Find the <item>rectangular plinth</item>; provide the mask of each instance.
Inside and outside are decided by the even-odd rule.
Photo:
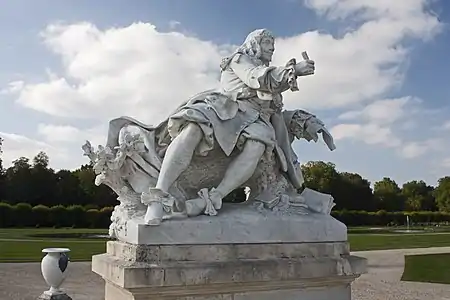
[[[365,259],[351,256],[346,242],[324,243],[281,243],[244,245],[236,244],[207,245],[203,244],[181,245],[133,245],[121,242],[108,242],[107,253],[93,256],[93,270],[106,280],[106,300],[183,299],[267,299],[275,297],[282,299],[350,299],[350,283],[361,274],[365,272],[366,264]]]
[[[213,244],[240,243],[245,244],[280,243],[311,243],[324,242],[347,241],[347,227],[331,216],[321,214],[295,215],[277,214],[273,212],[268,213],[262,210],[257,210],[251,207],[243,206],[238,209],[228,204],[221,210],[219,215],[213,217],[209,216],[200,216],[195,218],[167,221],[156,227],[145,225],[143,220],[137,219],[128,222],[125,230],[118,234],[119,240],[133,244],[164,245],[179,244]]]
[[[181,245],[137,245],[116,241],[107,243],[107,254],[103,257],[110,257],[131,263],[133,262],[159,264],[163,263],[184,262],[213,263],[225,263],[247,261],[275,261],[281,259],[288,259],[292,260],[307,259],[331,258],[338,259],[349,255],[349,246],[347,242],[298,243],[247,244],[234,243],[232,244],[217,244],[207,245],[203,244]]]
[[[147,293],[144,289],[139,292],[131,293],[107,282],[105,288],[105,300],[153,300],[160,299],[183,300],[273,300],[277,299],[288,300],[325,300],[329,299],[336,300],[347,300],[351,299],[351,291],[350,284],[346,283],[338,284],[333,286],[315,287],[314,286],[306,287],[307,283],[301,288],[277,289],[267,291],[260,288],[253,290],[239,291],[231,293],[212,294],[198,293],[188,293],[181,296],[166,294],[165,295],[152,293],[151,290]]]

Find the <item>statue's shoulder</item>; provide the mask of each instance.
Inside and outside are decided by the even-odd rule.
[[[254,63],[250,56],[249,56],[246,54],[240,53],[238,53],[234,55],[231,61],[231,64],[238,64],[242,65],[243,64],[247,64],[254,65]]]

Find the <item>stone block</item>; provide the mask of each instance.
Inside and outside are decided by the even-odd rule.
[[[39,296],[38,299],[39,300],[72,300],[72,298],[66,294],[65,293],[53,294],[49,292],[45,292]]]
[[[238,207],[229,204],[224,206],[218,216],[199,216],[195,218],[172,220],[163,223],[157,227],[145,225],[143,219],[134,219],[127,222],[126,229],[121,232],[117,239],[133,244],[161,245],[224,244],[236,243],[245,244],[296,243],[301,242],[305,243],[347,241],[347,227],[330,215],[312,213],[300,216],[274,212],[263,209],[259,210],[252,206],[242,205]]]
[[[106,253],[93,256],[91,269],[105,279],[105,300],[190,299],[238,299],[243,300],[280,298],[284,300],[295,299],[314,300],[322,299],[351,300],[350,283],[367,270],[366,259],[350,255],[346,226],[329,215],[311,214],[302,216],[285,214],[267,213],[263,210],[243,206],[239,209],[224,210],[216,217],[198,217],[187,220],[171,220],[156,227],[147,226],[133,221],[128,221],[126,234],[120,237],[120,241],[108,241]]]
[[[107,253],[93,256],[93,271],[102,276],[106,282],[106,300],[181,299],[268,299],[276,293],[283,299],[320,299],[333,294],[333,299],[349,299],[350,283],[361,274],[365,272],[366,264],[365,259],[350,256],[347,242],[255,244],[169,245],[135,245],[111,240],[107,245]]]

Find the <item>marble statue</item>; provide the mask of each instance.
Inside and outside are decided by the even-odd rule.
[[[297,77],[310,76],[315,73],[315,62],[309,58],[306,52],[302,52],[302,60],[291,59],[283,66],[270,66],[275,47],[275,38],[267,29],[259,29],[250,33],[244,42],[234,53],[223,59],[220,65],[220,84],[218,88],[199,93],[186,101],[157,126],[146,125],[130,117],[121,117],[110,121],[107,143],[95,150],[88,141],[82,148],[90,159],[97,176],[95,181],[96,185],[105,184],[117,193],[120,205],[116,206],[111,218],[110,235],[115,236],[130,219],[139,220],[148,225],[159,225],[162,221],[174,218],[184,218],[205,215],[214,216],[221,212],[223,198],[238,188],[246,187],[248,199],[241,205],[252,205],[257,209],[277,210],[283,209],[302,214],[315,213],[329,215],[334,204],[332,196],[305,187],[300,165],[292,146],[295,139],[304,139],[317,142],[320,135],[330,150],[335,150],[333,138],[322,121],[312,114],[301,109],[283,110],[283,92],[298,92]]]

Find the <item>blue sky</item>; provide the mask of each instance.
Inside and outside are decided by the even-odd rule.
[[[48,151],[54,168],[74,168],[86,161],[81,155],[80,146],[86,138],[98,143],[105,142],[107,121],[124,113],[152,124],[165,117],[168,112],[187,97],[215,84],[221,56],[240,44],[251,29],[268,28],[278,37],[275,63],[282,64],[291,57],[299,57],[305,49],[318,64],[315,78],[299,79],[300,93],[286,96],[286,106],[306,109],[324,120],[336,138],[337,151],[330,152],[322,143],[297,142],[295,146],[301,160],[323,160],[335,162],[339,171],[357,172],[374,182],[387,175],[402,183],[407,180],[422,179],[434,185],[439,177],[450,174],[450,127],[447,74],[450,66],[447,56],[450,50],[449,3],[445,1],[408,0],[386,1],[314,0],[215,1],[137,0],[127,2],[115,0],[80,1],[32,0],[0,1],[0,66],[0,135],[5,138],[4,157],[6,165],[21,155],[32,156],[40,150]]]

